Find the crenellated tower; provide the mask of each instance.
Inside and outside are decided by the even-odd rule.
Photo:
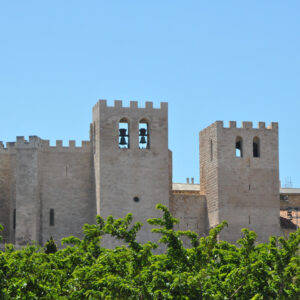
[[[115,100],[113,107],[107,106],[106,100],[101,100],[93,107],[93,122],[91,132],[93,147],[96,193],[97,213],[104,217],[111,215],[115,217],[122,217],[131,212],[137,221],[142,221],[144,226],[140,234],[140,240],[144,242],[153,239],[153,235],[147,225],[145,220],[158,216],[154,206],[159,203],[169,206],[169,163],[168,140],[168,108],[167,103],[161,103],[160,108],[154,108],[152,102],[146,102],[145,107],[139,107],[137,102],[131,101],[129,107],[123,107],[122,101]]]
[[[218,121],[200,132],[200,170],[201,194],[205,194],[207,199],[208,219],[210,228],[215,226],[224,220],[228,221],[229,227],[222,231],[220,238],[229,241],[234,242],[241,237],[241,228],[249,228],[258,232],[258,241],[266,241],[270,235],[280,235],[279,214],[280,209],[279,190],[278,128],[278,123],[272,123],[267,128],[264,122],[259,122],[258,128],[253,128],[252,122],[242,122],[242,128],[237,128],[236,122],[231,121],[228,128],[224,127],[222,121]]]

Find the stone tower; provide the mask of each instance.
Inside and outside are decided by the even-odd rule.
[[[122,101],[115,101],[113,107],[107,106],[106,100],[101,100],[93,107],[93,123],[91,127],[91,133],[93,148],[95,176],[97,213],[106,218],[109,214],[115,217],[124,217],[128,212],[132,213],[136,221],[141,221],[144,225],[141,231],[139,240],[143,242],[154,239],[146,222],[147,218],[156,217],[158,213],[155,209],[155,205],[159,202],[169,207],[169,170],[168,133],[168,110],[167,103],[161,103],[160,108],[153,108],[152,102],[146,102],[146,108],[140,108],[135,100],[130,102],[130,107],[122,107]],[[108,246],[112,246],[112,242],[108,240]]]
[[[229,227],[222,231],[220,238],[234,243],[241,235],[241,228],[248,228],[258,233],[258,241],[266,241],[270,235],[280,235],[279,214],[279,170],[278,147],[278,123],[272,123],[267,129],[264,122],[260,122],[257,128],[253,128],[251,122],[242,122],[242,128],[236,128],[236,122],[231,121],[228,128],[224,128],[222,121],[218,121],[200,132],[200,170],[201,194],[205,194],[207,198],[208,220],[210,229],[224,220],[228,221]]]

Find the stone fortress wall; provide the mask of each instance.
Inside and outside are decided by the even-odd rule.
[[[278,153],[278,124],[273,122],[267,129],[262,121],[257,128],[252,128],[252,122],[244,122],[242,128],[236,128],[236,123],[232,121],[227,129],[219,120],[200,132],[200,186],[195,184],[172,184],[172,153],[168,148],[168,103],[161,103],[160,108],[154,108],[152,102],[146,102],[145,107],[139,107],[137,102],[131,101],[129,107],[123,107],[122,101],[116,100],[113,106],[108,106],[105,100],[101,100],[93,107],[93,119],[90,132],[90,141],[83,141],[81,146],[77,147],[74,141],[70,141],[68,147],[64,147],[59,140],[53,148],[48,141],[32,135],[27,142],[23,137],[18,137],[15,143],[0,144],[0,224],[4,225],[3,241],[23,245],[33,240],[43,245],[51,236],[57,240],[70,235],[82,237],[81,227],[86,223],[94,223],[96,215],[122,217],[131,211],[135,219],[145,224],[139,235],[139,240],[144,242],[153,238],[145,219],[158,216],[154,206],[159,202],[169,207],[174,216],[180,219],[179,229],[196,231],[202,236],[207,234],[209,229],[225,219],[230,223],[221,238],[234,242],[239,237],[242,226],[257,230],[261,241],[265,241],[270,234],[282,234],[279,224],[280,202],[279,198]],[[125,122],[128,126],[126,138],[130,146],[125,149],[119,147],[119,122]],[[147,147],[140,150],[140,123],[147,123]],[[236,137],[242,138],[243,157],[236,157]],[[259,157],[253,157],[252,143],[255,137],[259,138]],[[106,245],[113,247],[114,241],[107,240]],[[298,202],[293,204],[293,208],[300,206]]]
[[[58,240],[71,234],[82,237],[81,230],[84,223],[94,223],[95,219],[94,183],[93,162],[90,142],[82,142],[81,147],[76,147],[75,141],[70,141],[68,147],[64,147],[61,141],[57,141],[54,148],[49,145],[49,141],[32,136],[27,141],[22,137],[17,137],[16,143],[9,143],[6,148],[2,147],[0,151],[0,190],[1,202],[0,219],[5,228],[4,235],[4,241],[23,245],[33,240],[42,244],[51,236]],[[54,210],[55,226],[50,226],[50,210]]]

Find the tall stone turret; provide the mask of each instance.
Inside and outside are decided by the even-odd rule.
[[[234,243],[241,235],[241,228],[249,228],[258,232],[258,241],[267,241],[270,235],[280,235],[279,214],[280,209],[279,190],[279,170],[278,147],[278,123],[272,123],[267,129],[264,122],[260,122],[257,129],[253,127],[251,122],[242,122],[242,128],[237,128],[236,122],[230,122],[229,128],[225,128],[220,120],[200,132],[200,170],[201,194],[205,194],[207,199],[208,219],[210,228],[227,219],[230,226],[222,231],[220,238]]]
[[[146,222],[147,218],[156,217],[158,213],[155,209],[155,205],[160,202],[169,207],[169,163],[168,140],[168,110],[167,103],[161,103],[160,108],[153,108],[152,102],[146,102],[146,107],[142,108],[138,106],[137,102],[131,101],[129,107],[122,107],[122,101],[115,101],[113,107],[107,106],[106,100],[101,100],[93,107],[93,114],[92,135],[95,175],[96,193],[97,213],[104,217],[111,215],[115,217],[122,217],[129,213],[133,213],[134,220],[143,222],[144,226],[140,234],[139,240],[143,242],[154,239]],[[112,245],[109,240],[107,245]]]

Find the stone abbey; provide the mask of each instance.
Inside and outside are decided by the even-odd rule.
[[[61,141],[57,141],[55,146],[50,146],[50,142],[33,135],[27,140],[22,137],[17,137],[16,142],[0,143],[0,224],[4,225],[3,242],[25,245],[33,240],[42,245],[52,236],[56,240],[72,235],[82,237],[82,226],[86,223],[95,223],[95,215],[121,217],[133,212],[134,220],[144,223],[138,239],[143,242],[153,239],[146,219],[158,216],[155,205],[161,203],[167,206],[176,218],[180,219],[179,228],[196,231],[200,235],[206,235],[208,230],[224,220],[228,220],[229,226],[221,232],[220,238],[234,243],[241,235],[241,228],[247,227],[258,232],[258,241],[267,241],[270,235],[283,235],[285,229],[295,229],[295,225],[287,215],[291,209],[286,202],[293,201],[294,209],[299,209],[300,189],[280,189],[278,147],[278,123],[271,123],[268,127],[261,121],[255,129],[251,122],[243,122],[239,129],[233,121],[226,127],[221,120],[214,123],[200,132],[200,183],[172,183],[172,153],[168,148],[168,103],[161,103],[160,108],[154,108],[152,102],[146,102],[145,107],[139,107],[137,102],[131,101],[129,107],[123,107],[122,101],[115,101],[113,106],[108,106],[105,100],[101,100],[93,107],[93,119],[90,128],[90,140],[82,142],[81,146],[76,146],[74,141],[70,141],[68,147],[64,147]],[[106,240],[107,245],[112,246],[114,241]]]

